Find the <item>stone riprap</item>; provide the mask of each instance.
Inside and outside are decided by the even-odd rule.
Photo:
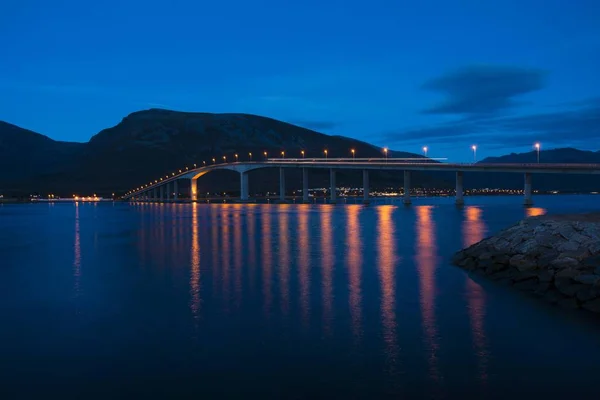
[[[600,214],[572,215],[532,217],[521,221],[517,224],[456,253],[453,259],[453,263],[467,270],[481,273],[493,279],[508,283],[521,290],[531,292],[551,302],[565,307],[585,309],[600,314]]]

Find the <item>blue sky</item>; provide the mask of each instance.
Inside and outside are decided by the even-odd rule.
[[[8,0],[0,13],[0,119],[47,135],[57,140],[86,141],[101,129],[114,125],[131,112],[154,107],[188,111],[252,113],[272,117],[329,133],[349,136],[396,149],[417,152],[426,144],[430,155],[458,161],[471,160],[470,145],[477,144],[480,157],[530,150],[533,141],[540,141],[545,148],[569,146],[600,150],[600,2],[594,0],[415,1],[351,0],[286,2],[273,0],[167,1],[140,0],[99,2]]]

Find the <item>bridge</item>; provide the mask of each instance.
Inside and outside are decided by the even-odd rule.
[[[248,171],[265,168],[279,168],[279,196],[281,201],[285,201],[285,170],[291,168],[302,169],[302,190],[303,202],[309,202],[308,189],[308,169],[328,169],[330,173],[330,202],[336,203],[336,170],[361,170],[363,177],[363,200],[366,204],[369,200],[369,171],[402,171],[404,179],[403,204],[411,204],[410,189],[411,171],[450,171],[456,173],[456,205],[464,204],[463,193],[463,172],[499,172],[524,174],[524,202],[526,206],[532,205],[532,175],[536,173],[555,174],[600,174],[600,164],[546,164],[542,163],[522,164],[498,163],[477,163],[469,164],[436,162],[436,159],[412,158],[313,158],[309,159],[299,158],[270,158],[262,161],[239,161],[208,165],[191,169],[180,170],[176,173],[172,173],[128,192],[121,198],[128,200],[167,201],[178,200],[178,180],[190,180],[190,192],[192,201],[198,200],[197,181],[201,176],[216,170],[231,170],[240,173],[240,201],[249,201],[249,186]]]

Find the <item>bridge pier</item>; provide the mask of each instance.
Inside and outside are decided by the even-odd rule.
[[[248,201],[249,197],[249,191],[248,182],[249,184],[248,176],[248,172],[240,172],[240,185],[241,183],[240,192],[240,199],[243,201]]]
[[[158,190],[155,186],[153,189],[153,201],[156,202],[158,201]]]
[[[159,188],[159,200],[160,202],[164,201],[164,185],[161,185]]]
[[[335,204],[336,202],[336,172],[334,168],[330,169],[330,200],[331,204]]]
[[[363,203],[368,205],[369,201],[369,190],[370,192],[369,183],[369,171],[367,170],[363,170]]]
[[[192,201],[197,201],[197,179],[191,178],[190,181],[190,196]]]
[[[308,169],[306,168],[302,168],[302,189],[303,203],[309,203],[309,193],[308,186],[309,188],[308,181]]]
[[[463,192],[463,172],[461,171],[457,171],[456,174],[456,196],[455,203],[458,207],[464,205]]]
[[[524,204],[527,208],[528,207],[533,205],[532,196],[532,177],[531,173],[526,172],[524,176]]]
[[[408,205],[412,204],[410,194],[410,171],[406,170],[404,172],[404,189],[403,200],[403,204]]]
[[[281,167],[280,168],[280,188],[279,192],[280,202],[285,202],[285,169]]]
[[[178,199],[178,182],[176,178],[173,182],[174,193],[173,197],[174,201],[177,201]]]

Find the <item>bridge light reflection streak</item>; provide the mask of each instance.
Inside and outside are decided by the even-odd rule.
[[[333,316],[332,298],[333,288],[334,249],[333,247],[332,214],[335,207],[331,205],[327,205],[322,208],[320,231],[321,235],[321,262],[322,284],[323,319],[323,328],[326,335],[331,335],[331,323]]]
[[[280,210],[282,210],[279,214],[279,244],[278,248],[279,256],[279,268],[278,273],[279,277],[281,309],[284,315],[288,315],[289,309],[290,263],[289,254],[290,250],[289,219],[288,211],[289,205],[282,204]]]
[[[191,302],[190,307],[196,330],[198,329],[198,324],[200,308],[200,260],[201,256],[200,251],[199,228],[198,206],[195,202],[192,206],[192,233],[191,256],[190,288]]]
[[[435,278],[437,262],[437,249],[435,233],[436,228],[432,216],[433,206],[417,206],[416,211],[417,215],[416,224],[417,238],[415,259],[419,278],[420,294],[420,302],[426,346],[429,353],[428,360],[430,375],[433,381],[438,382],[441,380],[438,363],[439,339],[435,319],[435,307],[436,287]]]
[[[242,205],[240,204],[235,204],[231,206],[233,209],[233,221],[232,225],[233,229],[233,251],[232,251],[234,258],[234,284],[235,304],[235,308],[239,309],[242,299],[242,280],[243,268],[242,257],[244,253],[244,249],[242,243],[242,221],[240,216]]]
[[[351,316],[353,336],[357,343],[362,336],[362,290],[361,286],[362,266],[363,261],[362,258],[363,247],[361,239],[361,230],[359,217],[363,206],[348,206],[347,212],[346,255],[346,264],[348,269],[349,291],[349,304]]]
[[[386,351],[387,365],[392,375],[396,369],[398,361],[399,349],[397,341],[396,302],[395,271],[397,263],[396,254],[396,244],[395,229],[392,216],[395,206],[384,205],[377,207],[378,226],[377,245],[377,265],[381,288],[381,312],[383,332],[383,336],[386,347]]]
[[[298,229],[297,233],[298,243],[298,270],[299,278],[300,300],[301,314],[302,322],[305,328],[308,328],[310,311],[310,254],[308,221],[309,217],[309,205],[303,205],[299,207],[298,220]]]
[[[479,284],[466,275],[466,290],[468,306],[468,310],[473,342],[473,348],[477,361],[477,365],[479,378],[482,384],[486,383],[488,378],[487,367],[489,360],[489,352],[484,324],[486,308],[486,300],[485,293]],[[482,209],[474,206],[466,206],[464,212],[464,216],[462,229],[463,235],[463,247],[467,247],[481,240],[485,237],[487,230],[482,215]]]
[[[264,309],[266,317],[270,317],[272,300],[271,283],[272,264],[271,243],[271,216],[267,207],[263,207],[261,222],[262,238],[262,263],[263,267],[262,274],[262,282],[264,301]]]

